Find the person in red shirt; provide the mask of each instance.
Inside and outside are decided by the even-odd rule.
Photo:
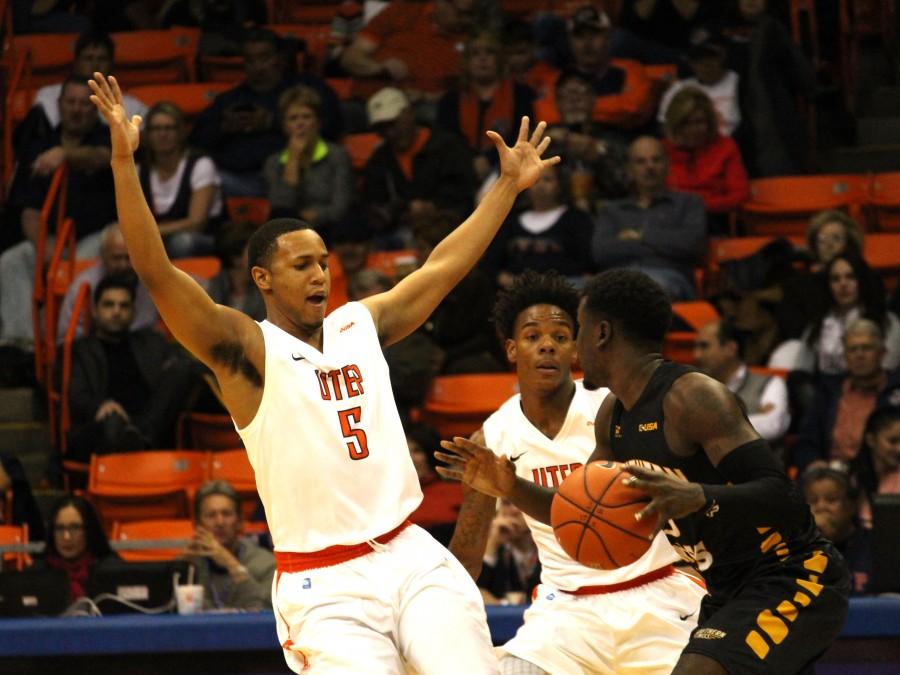
[[[736,209],[750,197],[748,176],[737,145],[730,137],[722,136],[718,130],[718,121],[713,102],[706,93],[698,89],[688,87],[676,94],[669,106],[665,118],[665,146],[671,164],[667,182],[670,189],[694,193],[701,197],[711,218],[709,224],[711,233],[727,226],[727,214]]]

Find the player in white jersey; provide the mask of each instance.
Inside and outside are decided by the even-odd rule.
[[[288,666],[296,672],[337,674],[404,673],[408,664],[420,674],[498,673],[480,594],[455,557],[407,519],[422,497],[395,405],[381,348],[414,331],[481,256],[511,208],[517,194],[534,183],[544,169],[559,159],[540,159],[549,142],[540,123],[529,138],[529,121],[523,118],[517,143],[510,149],[491,131],[501,161],[501,176],[473,214],[434,249],[424,265],[387,292],[340,308],[324,319],[330,284],[328,253],[321,238],[303,222],[292,219],[272,220],[259,228],[249,242],[250,273],[266,302],[267,320],[258,324],[236,310],[214,304],[198,284],[171,265],[143,194],[132,158],[139,141],[139,118],[127,119],[117,83],[95,72],[92,99],[109,123],[118,215],[133,264],[174,336],[216,374],[225,404],[247,446],[273,538],[278,569],[272,592],[278,632]]]
[[[679,558],[662,533],[656,536],[648,552],[633,564],[610,571],[592,569],[575,562],[561,549],[550,526],[525,515],[537,546],[542,566],[541,584],[516,636],[503,647],[502,674],[670,674],[694,628],[704,589],[695,579],[675,570],[671,564]],[[473,436],[472,441],[514,459],[517,476],[554,489],[590,456],[595,446],[594,419],[607,390],[588,391],[570,375],[575,355],[575,320],[579,298],[575,289],[560,274],[525,272],[498,300],[493,313],[498,333],[504,337],[507,357],[516,367],[521,392],[504,403]],[[474,578],[478,577],[496,499],[466,488],[465,498],[450,548]]]

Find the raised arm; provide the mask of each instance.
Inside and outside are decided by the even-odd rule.
[[[509,212],[518,193],[534,184],[545,167],[558,163],[558,156],[543,160],[541,156],[549,144],[549,138],[542,137],[546,123],[540,122],[529,139],[529,120],[523,116],[517,143],[510,149],[494,131],[487,132],[497,148],[501,164],[501,176],[470,217],[438,244],[422,267],[404,279],[389,291],[363,300],[372,314],[383,344],[388,345],[403,338],[421,325],[450,291],[471,269],[482,255]]]
[[[105,78],[101,73],[95,73],[89,84],[93,92],[91,99],[108,122],[112,141],[111,163],[114,179],[118,217],[134,269],[148,289],[159,312],[174,336],[187,348],[207,365],[214,366],[213,350],[215,346],[249,337],[257,327],[250,318],[236,311],[215,304],[201,287],[189,276],[174,267],[168,258],[157,225],[144,196],[135,166],[133,155],[139,144],[140,117],[127,118],[119,86],[114,77]]]

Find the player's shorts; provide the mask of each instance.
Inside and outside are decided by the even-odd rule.
[[[618,592],[593,595],[571,595],[542,585],[537,588],[537,597],[525,614],[525,621],[516,634],[501,650],[534,664],[552,675],[581,675],[585,673],[600,675],[669,675],[696,625],[701,601],[706,592],[699,582],[686,574],[677,572],[647,584]]]
[[[409,666],[426,675],[499,674],[481,595],[470,576],[452,555],[421,528],[411,525],[371,553],[327,567],[277,573],[272,587],[278,637],[290,670],[307,675],[405,674]]]
[[[684,652],[704,655],[715,660],[731,675],[791,675],[805,671],[837,638],[846,618],[850,586],[849,574],[842,556],[823,539],[804,551],[791,556],[781,563],[754,571],[734,593],[727,597],[708,596],[704,601],[698,626]]]

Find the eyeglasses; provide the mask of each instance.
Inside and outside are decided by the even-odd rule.
[[[63,534],[67,533],[73,535],[82,533],[84,530],[84,525],[80,523],[73,523],[69,524],[58,524],[53,527],[55,534]]]

